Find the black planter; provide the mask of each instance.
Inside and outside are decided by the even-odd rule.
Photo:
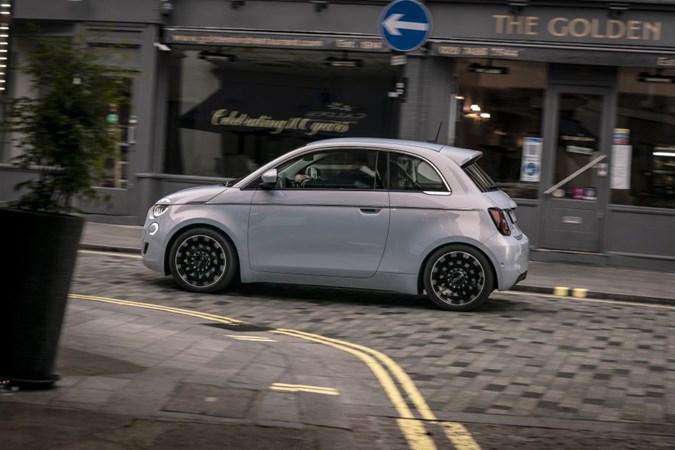
[[[3,259],[8,268],[4,273],[0,291],[2,295],[0,303],[0,379],[12,386],[17,386],[22,389],[49,389],[58,378],[54,373],[54,367],[68,296],[84,222],[82,217],[70,215],[38,213],[4,208],[0,208],[0,221],[3,231]]]

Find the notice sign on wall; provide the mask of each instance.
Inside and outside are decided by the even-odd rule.
[[[526,182],[539,182],[541,174],[541,162],[542,146],[543,142],[542,138],[532,137],[527,137],[523,139],[523,147],[521,165],[521,171],[520,180]]]
[[[612,150],[611,171],[611,176],[610,181],[611,189],[630,189],[631,172],[632,147],[630,144],[630,129],[616,128],[614,130]]]

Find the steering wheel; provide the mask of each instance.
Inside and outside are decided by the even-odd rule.
[[[284,189],[290,187],[291,183],[289,178],[285,176],[281,175],[282,176],[278,176],[276,186],[277,189]]]

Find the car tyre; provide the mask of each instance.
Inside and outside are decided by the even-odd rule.
[[[208,293],[221,291],[231,284],[238,270],[238,263],[234,249],[230,241],[219,232],[212,229],[199,227],[190,229],[182,233],[175,241],[171,248],[170,255],[170,270],[175,281],[183,288],[191,292]]]
[[[471,246],[460,244],[452,244],[438,249],[431,254],[425,266],[423,276],[423,285],[430,300],[439,308],[452,311],[471,311],[483,305],[494,289],[494,276],[491,264],[485,255]]]

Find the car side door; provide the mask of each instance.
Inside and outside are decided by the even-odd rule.
[[[386,153],[365,149],[336,148],[328,150],[317,150],[304,154],[277,167],[277,182],[275,186],[257,190],[253,196],[249,218],[248,241],[250,268],[254,271],[302,275],[367,278],[375,274],[381,262],[388,234],[390,210],[388,193],[378,172],[378,161],[386,161]]]

